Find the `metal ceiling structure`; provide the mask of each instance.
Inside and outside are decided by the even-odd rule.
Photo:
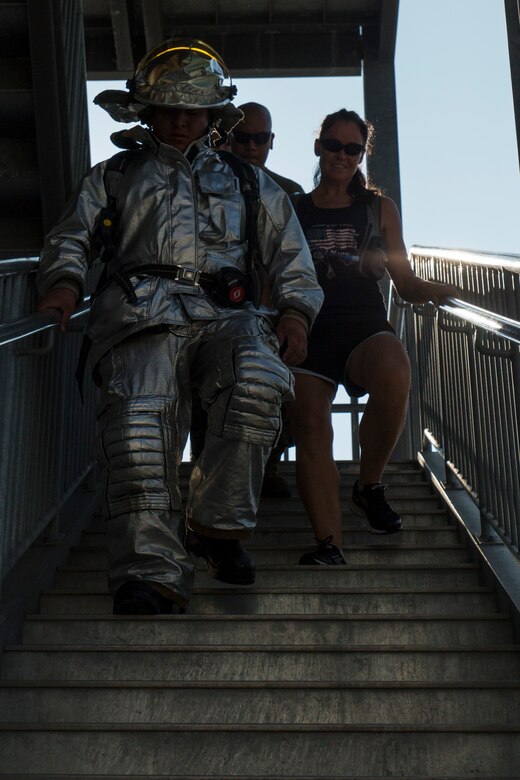
[[[369,175],[399,206],[400,198],[394,58],[399,0],[11,0],[0,4],[0,257],[6,258],[38,254],[45,234],[59,217],[69,195],[89,166],[89,136],[85,79],[127,80],[146,51],[169,37],[199,38],[214,46],[224,59],[233,77],[363,76],[365,116],[376,126],[377,148],[367,163]]]
[[[361,75],[367,40],[378,61],[393,62],[399,0],[196,0],[82,0],[88,78],[93,79],[127,78],[145,52],[168,37],[181,36],[201,38],[214,46],[224,59],[235,77],[325,76],[345,76]]]
[[[68,196],[90,164],[85,79],[126,80],[147,50],[171,36],[198,37],[213,45],[222,56],[234,77],[362,76],[365,116],[375,126],[377,141],[373,155],[367,161],[369,176],[400,206],[399,164],[394,62],[399,0],[11,0],[0,3],[0,256],[5,258],[38,254],[44,235],[61,213]],[[520,0],[504,0],[518,141],[520,151]]]
[[[234,78],[326,76],[363,76],[365,115],[375,127],[377,139],[376,151],[367,162],[369,173],[382,189],[400,206],[400,194],[394,62],[399,0],[196,0],[82,0],[86,63],[88,79],[125,79],[130,77],[142,56],[151,48],[170,37],[196,37],[212,45],[221,54]]]

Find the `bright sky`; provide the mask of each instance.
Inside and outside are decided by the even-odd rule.
[[[520,253],[518,234],[518,213],[520,202],[520,181],[503,0],[400,0],[396,60],[396,77],[403,220],[406,243],[501,252]],[[311,189],[314,165],[313,140],[325,115],[342,107],[352,108],[363,114],[362,78],[239,79],[237,104],[254,100],[270,107],[276,138],[268,162],[270,168],[301,183],[307,189]],[[104,111],[90,102],[93,96],[109,85],[105,82],[91,82],[89,88],[93,163],[112,155],[116,150],[109,140],[110,133],[124,126],[111,121]]]
[[[402,209],[405,240],[409,248],[414,244],[520,254],[518,220],[520,201],[520,179],[503,0],[400,0],[395,68],[396,74]],[[297,181],[310,191],[315,161],[312,144],[324,116],[343,107],[352,108],[364,116],[362,78],[238,79],[237,105],[252,100],[269,106],[276,136],[268,167]],[[109,141],[110,133],[123,127],[90,102],[101,89],[125,85],[102,82],[89,83],[92,159],[95,163],[110,156],[117,150]],[[350,457],[345,435],[335,436],[335,458]],[[337,394],[337,402],[347,400],[345,394]]]

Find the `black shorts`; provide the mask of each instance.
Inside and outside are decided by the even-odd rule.
[[[335,385],[343,384],[351,397],[360,397],[366,394],[366,390],[348,381],[345,375],[348,361],[355,348],[371,337],[380,333],[390,333],[395,335],[395,331],[386,320],[350,319],[341,323],[320,324],[318,328],[311,332],[308,343],[308,354],[306,360],[299,365],[291,368],[294,373],[305,373],[315,375]]]

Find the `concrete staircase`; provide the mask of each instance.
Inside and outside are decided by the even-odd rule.
[[[498,611],[493,590],[483,584],[482,573],[414,463],[402,463],[389,468],[390,500],[403,514],[405,532],[388,538],[369,535],[345,507],[347,567],[297,567],[299,557],[314,541],[298,498],[262,502],[257,534],[250,545],[258,563],[257,584],[249,589],[216,584],[201,568],[188,612],[185,616],[113,617],[106,587],[106,556],[103,523],[95,518],[81,545],[71,551],[67,566],[56,573],[55,587],[42,595],[40,614],[26,617],[23,644],[4,649],[0,693],[0,778],[176,778],[180,780],[355,778],[488,778],[520,778],[520,647],[514,643],[512,617]],[[345,499],[354,479],[354,464],[341,464]],[[293,480],[293,463],[281,467]]]

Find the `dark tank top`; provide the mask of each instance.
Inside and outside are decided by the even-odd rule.
[[[296,211],[311,251],[319,283],[323,289],[325,298],[314,328],[325,324],[329,325],[349,319],[372,318],[386,320],[387,316],[383,298],[376,280],[368,278],[359,272],[358,262],[348,256],[356,256],[367,227],[367,206],[362,202],[355,203],[347,207],[337,208],[319,208],[314,205],[310,195],[306,194],[300,197],[296,205]]]

